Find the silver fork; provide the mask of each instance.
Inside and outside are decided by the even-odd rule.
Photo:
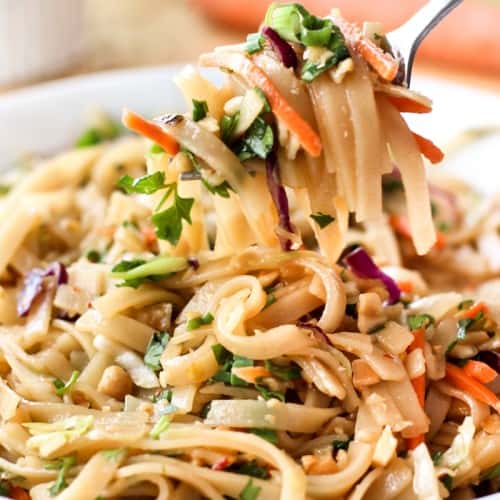
[[[413,63],[417,51],[422,41],[433,28],[456,7],[463,1],[461,0],[431,0],[426,4],[406,22],[394,31],[386,34],[386,38],[394,55],[401,60],[400,67],[400,71],[395,80],[397,82],[409,87],[410,83]]]

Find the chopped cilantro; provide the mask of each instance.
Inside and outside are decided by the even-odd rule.
[[[265,309],[276,302],[276,297],[273,293],[269,293],[266,298],[266,301],[263,309]]]
[[[153,404],[163,400],[170,402],[172,397],[172,390],[170,389],[165,389],[160,392],[154,395],[153,394],[152,400]]]
[[[301,378],[301,371],[299,367],[295,365],[291,365],[285,366],[278,365],[269,360],[265,360],[265,368],[275,376],[280,379],[284,381],[296,380]]]
[[[442,459],[444,452],[440,451],[437,451],[433,453],[431,457],[433,462],[435,465],[439,465]]]
[[[264,479],[269,478],[269,473],[267,468],[258,465],[257,460],[252,460],[247,462],[232,464],[227,470],[235,473],[242,474],[257,478]]]
[[[87,251],[86,256],[87,260],[93,263],[97,263],[101,262],[102,257],[100,252],[94,249],[90,249],[92,250]]]
[[[58,474],[56,480],[49,489],[50,496],[55,496],[57,495],[68,486],[66,480],[66,476],[70,468],[76,464],[76,458],[73,454],[69,456],[59,458],[53,462],[46,464],[45,467],[48,470],[57,470]]]
[[[208,106],[206,101],[202,101],[194,99],[192,99],[193,110],[192,111],[192,119],[196,122],[201,120],[207,116],[208,110]]]
[[[318,213],[310,214],[310,218],[312,218],[318,225],[321,229],[325,228],[326,227],[330,224],[335,221],[335,218],[328,214],[325,214],[321,212],[316,212]]]
[[[117,183],[117,186],[123,189],[126,193],[131,194],[135,193],[140,194],[152,194],[161,189],[168,187],[164,185],[165,175],[162,171],[157,171],[152,174],[146,175],[135,179],[128,175],[121,177]]]
[[[53,382],[53,384],[56,388],[56,393],[59,397],[70,392],[80,375],[80,371],[74,370],[70,378],[66,383],[57,377]]]
[[[266,400],[273,399],[277,399],[281,401],[281,402],[285,402],[285,395],[283,392],[275,391],[270,390],[269,388],[259,382],[261,382],[261,377],[257,378],[257,383],[255,383],[255,389],[257,389],[261,396]]]
[[[272,150],[274,143],[274,135],[271,127],[263,118],[259,116],[254,121],[245,134],[242,140],[241,140],[236,144],[235,149],[237,155],[241,161],[243,161],[257,157],[265,160]]]
[[[427,314],[418,314],[414,315],[409,315],[407,318],[407,323],[411,331],[422,328],[426,328],[433,324],[434,324],[434,319],[431,315]]]
[[[226,144],[230,142],[234,131],[236,127],[239,120],[239,112],[235,113],[237,114],[231,115],[225,115],[221,118],[220,125],[221,140]]]
[[[212,323],[214,319],[213,315],[210,312],[202,316],[190,319],[187,323],[186,328],[187,331],[192,331],[206,325],[208,325]]]
[[[332,442],[332,446],[334,450],[347,450],[351,441],[351,439],[346,439],[348,440],[335,440]]]
[[[250,432],[275,445],[279,444],[278,443],[278,437],[276,431],[271,429],[267,429],[253,428],[255,429],[250,429]]]
[[[155,332],[152,337],[148,345],[146,352],[144,356],[144,363],[150,368],[154,371],[159,371],[161,367],[160,359],[162,354],[170,339],[169,333],[164,332]]]

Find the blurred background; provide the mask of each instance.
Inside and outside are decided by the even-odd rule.
[[[196,60],[198,54],[216,45],[241,41],[248,31],[256,30],[270,1],[266,0],[0,0],[0,91],[50,79],[102,70],[130,67],[155,65]],[[419,52],[416,70],[500,89],[500,0],[466,0],[431,35]],[[302,0],[307,7],[316,14],[324,14],[333,6],[339,7],[346,18],[353,20],[379,20],[387,30],[396,26],[418,9],[426,0]]]

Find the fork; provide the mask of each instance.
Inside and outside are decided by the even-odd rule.
[[[426,4],[401,26],[393,31],[386,34],[386,38],[394,56],[400,58],[400,69],[394,83],[399,83],[409,87],[411,78],[413,62],[417,51],[421,43],[431,30],[455,8],[463,1],[461,0],[431,0]]]

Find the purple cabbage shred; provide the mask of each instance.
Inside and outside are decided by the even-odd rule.
[[[351,270],[360,278],[375,279],[382,281],[389,294],[388,304],[390,305],[396,303],[400,298],[401,292],[395,281],[381,270],[373,261],[364,248],[358,247],[347,255],[344,260]]]
[[[25,317],[30,311],[33,304],[43,291],[43,279],[49,276],[53,276],[57,285],[68,283],[68,275],[65,266],[59,262],[55,262],[45,269],[40,269],[36,268],[30,271],[24,280],[24,286],[18,297],[17,304],[17,312],[20,317]]]
[[[262,34],[268,39],[273,49],[277,54],[285,67],[290,68],[296,68],[298,64],[297,56],[294,50],[290,44],[281,38],[279,34],[274,30],[266,25],[262,30]]]

